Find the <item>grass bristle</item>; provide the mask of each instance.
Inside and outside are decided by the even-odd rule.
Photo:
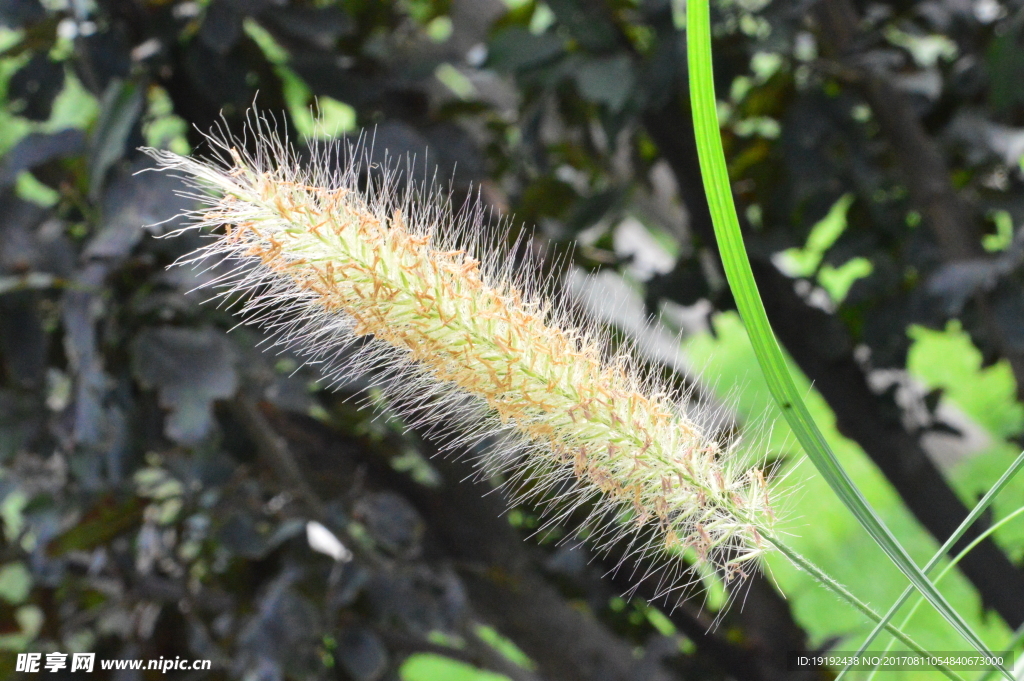
[[[516,497],[551,502],[553,516],[561,519],[583,504],[590,508],[589,534],[599,549],[630,540],[633,554],[660,556],[672,563],[689,547],[702,569],[712,568],[727,580],[748,574],[767,547],[761,536],[774,525],[770,486],[762,471],[720,439],[686,400],[641,366],[628,350],[614,350],[597,326],[572,312],[559,312],[544,295],[538,276],[518,270],[505,252],[481,245],[481,210],[473,205],[455,212],[448,196],[407,182],[401,189],[397,170],[384,168],[360,189],[364,155],[358,146],[327,145],[312,149],[312,159],[303,165],[265,120],[253,117],[251,130],[258,150],[246,154],[227,136],[209,138],[216,157],[206,161],[151,149],[160,168],[184,176],[202,207],[189,214],[190,228],[219,230],[211,242],[182,263],[214,263],[223,274],[209,283],[227,298],[241,300],[242,317],[268,331],[278,345],[296,350],[332,381],[340,382],[354,371],[378,373],[390,407],[411,425],[427,427],[453,447],[486,441],[495,442],[480,462],[490,474],[499,473]],[[677,567],[662,587],[665,592],[679,588]]]

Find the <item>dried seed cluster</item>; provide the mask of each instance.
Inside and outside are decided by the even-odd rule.
[[[227,272],[212,282],[228,295],[244,294],[243,315],[273,332],[278,342],[299,349],[337,381],[357,366],[386,374],[387,393],[404,414],[443,429],[451,418],[457,419],[456,445],[506,434],[489,456],[491,470],[500,470],[523,495],[565,501],[555,506],[563,516],[584,502],[591,506],[591,535],[606,545],[634,534],[634,551],[671,553],[691,546],[698,563],[718,569],[728,578],[738,575],[765,549],[761,536],[773,523],[767,482],[759,467],[749,467],[684,413],[681,403],[638,368],[625,352],[607,359],[606,343],[593,327],[550,309],[537,284],[479,245],[473,210],[453,214],[449,202],[435,193],[396,189],[396,176],[388,170],[374,188],[359,190],[360,165],[353,150],[320,149],[302,170],[292,152],[265,129],[257,131],[261,149],[253,155],[240,154],[228,141],[212,140],[222,152],[218,161],[208,162],[152,150],[160,166],[184,174],[205,206],[191,215],[191,227],[224,227],[223,232],[187,262],[200,262],[212,256]]]

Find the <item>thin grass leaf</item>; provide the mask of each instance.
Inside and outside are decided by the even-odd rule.
[[[1024,465],[1024,452],[1022,452],[1014,462],[1004,473],[991,489],[987,492],[956,530],[947,540],[924,567],[923,572],[927,574],[985,511],[989,507],[996,497]],[[900,608],[909,598],[913,591],[913,587],[908,586],[894,604],[878,623],[862,644],[856,655],[861,657],[877,636]],[[849,665],[840,672],[836,681],[840,681],[849,669]]]
[[[766,538],[797,567],[804,570],[818,581],[821,585],[834,593],[872,620],[878,623],[894,636],[894,640],[899,640],[914,652],[927,657],[929,652],[903,632],[901,628],[895,627],[890,623],[881,623],[881,617],[873,609],[858,598],[844,586],[810,561],[781,541],[776,537],[770,535]],[[934,666],[948,678],[954,681],[962,681],[961,677],[947,667],[938,664]]]
[[[974,548],[1001,527],[1016,518],[1024,514],[1024,507],[1020,507],[1015,511],[988,528],[953,558],[949,564],[936,576],[935,583],[940,581]],[[906,626],[916,613],[923,601],[919,596],[908,612],[901,626]],[[877,666],[868,677],[868,681],[873,678],[878,670]],[[886,647],[886,652],[891,648],[892,642]]]
[[[1024,624],[1015,631],[1013,636],[1005,647],[1006,651],[1011,652],[1017,648],[1024,640]],[[975,681],[988,681],[993,675],[998,673],[999,670],[993,667],[990,667],[979,676]]]
[[[988,654],[988,649],[968,624],[937,590],[883,523],[844,470],[813,420],[792,377],[773,333],[757,289],[744,245],[734,204],[718,123],[711,62],[710,14],[708,0],[691,0],[687,4],[687,48],[691,101],[698,152],[704,185],[726,276],[759,363],[771,393],[808,456],[829,485],[878,545],[949,623],[978,651]]]

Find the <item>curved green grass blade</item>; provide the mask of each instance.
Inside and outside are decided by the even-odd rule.
[[[960,615],[936,589],[876,514],[840,464],[813,420],[793,380],[771,328],[756,286],[743,242],[730,185],[718,123],[711,63],[710,13],[708,0],[690,0],[687,4],[687,48],[691,102],[701,171],[726,276],[770,391],[811,461],[835,493],[879,546],[949,623],[977,650],[987,654],[987,648]]]
[[[1013,636],[1005,648],[1008,651],[1014,651],[1024,640],[1024,624],[1015,631]],[[988,681],[993,675],[997,674],[999,670],[993,667],[990,667],[977,678],[976,681]]]
[[[962,536],[990,505],[995,498],[1024,465],[1024,452],[1022,452],[995,484],[976,505],[972,511],[923,568],[923,572],[927,574]],[[880,632],[888,623],[899,609],[909,598],[913,591],[913,587],[908,586],[894,604],[878,622],[876,626],[862,644],[856,655],[861,657]],[[845,675],[849,667],[841,671],[835,681],[840,681]],[[959,560],[958,556],[950,565],[955,565]],[[945,571],[934,581],[940,580]]]
[[[894,640],[898,640],[907,645],[909,649],[923,656],[928,657],[929,653],[915,641],[904,633],[901,628],[895,627],[890,622],[883,622],[881,617],[869,606],[860,600],[840,583],[810,561],[789,547],[771,534],[767,534],[766,539],[771,543],[797,567],[807,572],[823,586],[837,595],[894,636]],[[953,681],[963,681],[961,677],[944,665],[934,665],[938,670]]]
[[[985,539],[1004,525],[1016,518],[1024,514],[1024,507],[1021,507],[1016,510],[988,528],[953,558],[947,566],[936,576],[935,583],[937,583],[941,580],[974,548]],[[904,619],[902,626],[906,626],[915,614],[924,600],[919,596],[908,612]],[[873,678],[877,668],[868,676],[868,681]]]

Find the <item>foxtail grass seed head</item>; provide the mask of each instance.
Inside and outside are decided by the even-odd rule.
[[[219,229],[209,244],[182,262],[215,262],[220,273],[209,285],[231,300],[241,300],[241,314],[319,367],[327,379],[339,383],[356,371],[375,371],[392,408],[409,422],[447,435],[447,446],[492,442],[484,467],[520,496],[550,503],[556,520],[585,505],[591,511],[586,534],[602,549],[626,540],[629,553],[682,565],[677,554],[687,551],[700,570],[715,569],[728,580],[750,573],[767,546],[762,536],[774,526],[770,487],[762,470],[714,435],[682,400],[622,349],[614,352],[596,325],[550,306],[538,276],[520,273],[506,254],[483,245],[480,208],[454,209],[446,195],[408,183],[401,189],[397,171],[379,167],[374,181],[359,181],[369,167],[359,147],[321,146],[302,167],[295,152],[258,117],[251,122],[257,151],[246,153],[227,136],[212,136],[213,160],[183,157],[167,151],[149,150],[161,168],[185,177],[201,207],[188,215],[191,229]],[[660,578],[662,592],[680,588],[678,566],[670,579]]]

